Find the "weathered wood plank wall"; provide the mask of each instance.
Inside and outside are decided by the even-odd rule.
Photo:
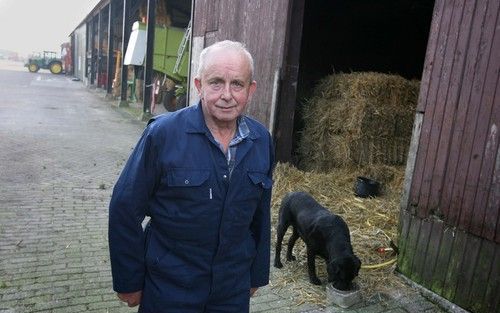
[[[257,90],[250,104],[247,109],[247,113],[261,121],[264,125],[268,126],[272,124],[270,120],[275,80],[275,72],[281,68],[285,47],[285,40],[288,6],[288,0],[267,1],[263,0],[248,1],[236,0],[195,0],[194,5],[193,32],[193,40],[203,39],[203,47],[207,47],[217,41],[228,39],[243,42],[254,57],[255,69],[255,78],[257,82]],[[193,52],[192,58],[196,59],[201,51]]]
[[[407,166],[407,197],[403,197],[400,221],[400,253],[398,261],[398,269],[416,282],[457,304],[474,312],[500,312],[500,190],[500,154],[498,129],[500,121],[500,2],[496,0],[471,1],[465,0],[436,0],[417,111],[418,117],[412,144],[417,146],[409,160],[414,163]]]
[[[500,243],[499,230],[496,225],[500,209],[498,205],[500,194],[498,186],[499,175],[497,158],[498,152],[498,127],[500,123],[500,96],[497,92],[500,63],[500,23],[498,16],[500,1],[437,0],[436,4],[432,30],[438,32],[431,34],[418,108],[424,115],[410,194],[409,210],[414,210],[419,217],[425,218],[431,215],[442,218],[447,224]]]
[[[422,219],[404,210],[400,220],[402,228],[401,229],[399,243],[398,270],[415,282],[458,305],[472,312],[490,313],[489,312],[500,312],[500,295],[498,291],[500,287],[500,244],[486,239],[475,236],[469,233],[447,225],[441,220],[434,218]]]

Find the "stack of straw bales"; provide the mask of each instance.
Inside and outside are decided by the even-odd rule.
[[[412,128],[419,89],[419,81],[409,81],[399,76],[369,72],[360,72],[347,74],[334,74],[323,79],[318,85],[303,111],[305,124],[299,147],[299,153],[301,161],[301,167],[307,170],[327,171],[333,168],[355,164],[359,165],[374,164],[400,165],[405,163],[411,136]]]

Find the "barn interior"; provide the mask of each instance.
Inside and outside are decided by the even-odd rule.
[[[123,2],[117,2],[113,8],[113,16],[109,20],[109,3],[102,7],[100,17],[96,14],[89,24],[92,38],[89,38],[89,43],[95,51],[99,48],[99,63],[96,53],[89,60],[89,70],[94,74],[91,77],[91,84],[96,84],[97,87],[107,88],[107,78],[108,28],[108,21],[111,20],[113,26],[112,31],[111,42],[113,51],[111,71],[110,74],[114,82],[119,82],[121,75],[121,65],[118,61],[121,59],[123,23]],[[191,16],[191,1],[175,0],[161,0],[156,2],[155,11],[155,22],[158,27],[169,26],[183,29],[187,27]],[[128,100],[142,102],[142,93],[144,74],[143,66],[130,66],[128,75],[130,84],[128,91]],[[138,21],[145,23],[147,20],[147,0],[130,0],[129,24]],[[113,88],[112,92],[115,97],[118,97],[121,91],[121,86],[117,83],[112,83]],[[93,79],[97,75],[97,80]]]
[[[310,97],[319,80],[334,73],[367,72],[374,72],[396,74],[408,79],[421,79],[434,4],[434,0],[320,0],[318,1],[305,1],[297,92],[297,101],[294,122],[294,141],[293,151],[296,151],[301,132],[303,128],[302,108]]]
[[[362,261],[361,271],[356,280],[362,287],[363,297],[399,297],[389,293],[391,288],[406,293],[410,290],[395,274],[398,246],[398,221],[405,166],[409,147],[435,0],[317,0],[304,2],[303,16],[300,21],[292,20],[292,26],[302,24],[293,139],[293,163],[278,163],[273,174],[272,225],[277,222],[279,204],[284,195],[292,191],[306,191],[331,211],[344,219],[349,227],[354,252]],[[299,249],[296,254],[298,262],[288,262],[286,271],[279,271],[272,279],[274,285],[293,293],[298,300],[328,306],[324,288],[311,287],[307,279],[305,246],[299,243]],[[368,185],[378,190],[370,195],[362,193]],[[325,265],[317,261],[319,272],[325,277]]]

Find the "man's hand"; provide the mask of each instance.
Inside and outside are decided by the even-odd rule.
[[[251,298],[254,294],[258,289],[259,288],[251,288],[250,291],[250,296]]]
[[[118,298],[122,301],[128,303],[126,304],[130,307],[134,307],[140,304],[142,296],[142,290],[140,291],[129,293],[117,293]]]

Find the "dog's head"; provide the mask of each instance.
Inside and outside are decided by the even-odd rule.
[[[354,278],[358,275],[359,270],[361,266],[361,262],[358,257],[353,254],[351,255],[347,255],[336,258],[330,261],[327,265],[328,281],[332,284],[334,288],[341,290],[347,290],[351,289],[351,283]]]

